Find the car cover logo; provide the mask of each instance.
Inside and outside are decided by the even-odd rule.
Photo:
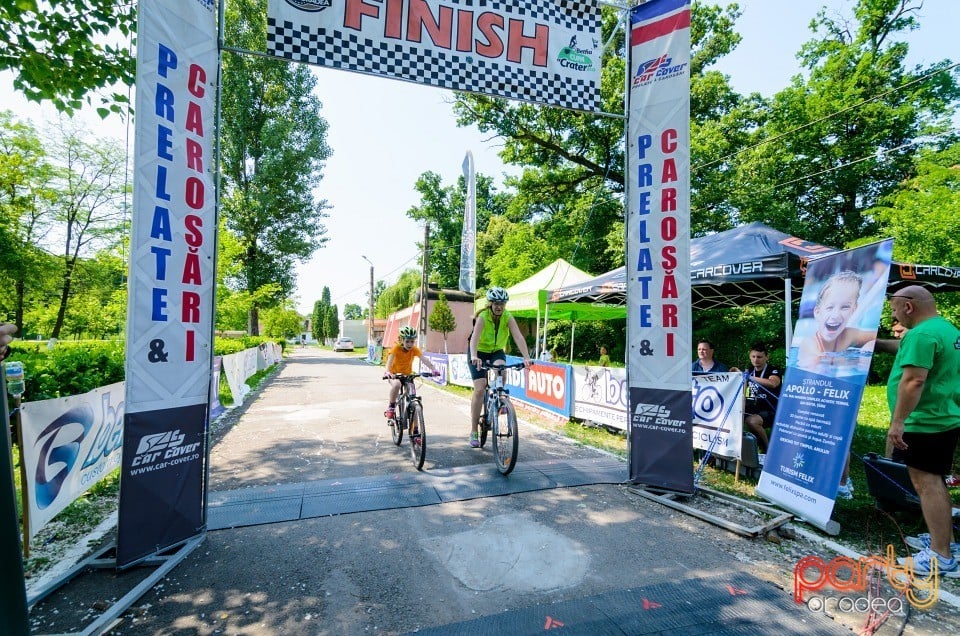
[[[332,6],[332,0],[286,0],[287,3],[297,9],[307,12],[318,12],[323,10]]]
[[[634,77],[632,84],[634,87],[650,83],[655,80],[663,80],[683,74],[689,62],[674,64],[673,60],[667,53],[660,56],[640,63]]]

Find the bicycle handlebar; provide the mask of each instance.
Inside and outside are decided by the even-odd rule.
[[[407,374],[393,374],[385,373],[381,378],[385,380],[390,379],[409,380],[413,380],[419,377],[434,377],[440,374],[436,372],[428,372]]]
[[[520,362],[518,363],[507,364],[501,365],[489,365],[485,363],[482,364],[477,368],[481,371],[495,370],[514,369],[525,368],[525,362]],[[531,366],[536,363],[531,360]]]

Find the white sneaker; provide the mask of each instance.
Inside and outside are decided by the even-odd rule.
[[[919,550],[930,549],[930,537],[929,533],[923,533],[916,536],[907,536],[904,540],[907,546]],[[954,542],[950,544],[951,555],[955,558],[960,557],[960,543]]]

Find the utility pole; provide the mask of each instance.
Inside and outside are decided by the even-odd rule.
[[[421,301],[420,320],[420,333],[423,334],[423,346],[426,347],[426,338],[428,322],[427,319],[427,300],[428,282],[429,260],[429,223],[425,223],[425,227],[422,263],[421,292],[420,301]]]
[[[374,344],[374,288],[374,267],[372,262],[365,256],[360,256],[370,264],[370,281],[369,298],[368,321],[368,346]]]

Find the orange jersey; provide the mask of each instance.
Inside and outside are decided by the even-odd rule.
[[[391,349],[390,354],[393,358],[392,368],[386,370],[395,374],[411,374],[413,371],[413,359],[422,355],[421,351],[416,345],[406,352],[403,348],[402,345],[398,343]]]

